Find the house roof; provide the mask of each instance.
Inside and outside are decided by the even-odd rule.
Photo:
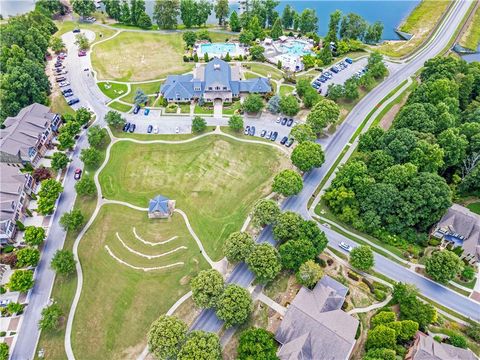
[[[226,62],[216,57],[206,64],[204,73],[205,83],[205,88],[212,87],[217,85],[221,87],[221,88],[226,87],[228,92],[230,90],[231,72],[230,65]]]
[[[324,276],[317,284],[313,290],[302,288],[289,307],[280,326],[275,335],[276,340],[282,344],[277,354],[280,359],[329,359],[334,360],[347,359],[355,342],[355,336],[359,321],[341,310],[348,289],[328,276]]]
[[[157,195],[155,198],[151,199],[149,203],[149,208],[148,210],[150,213],[155,212],[169,213],[169,209],[168,202],[169,204],[169,199],[161,195]]]
[[[477,358],[472,351],[452,346],[452,345],[437,342],[431,337],[421,332],[417,332],[417,340],[412,358],[414,360],[477,360]]]
[[[18,201],[19,197],[23,190],[26,178],[24,174],[20,173],[19,168],[14,166],[10,166],[5,163],[0,163],[0,221],[6,221],[11,219],[14,212],[14,208],[13,204]]]
[[[259,93],[266,93],[271,91],[271,87],[268,79],[264,78],[252,78],[252,79],[240,81],[239,83],[240,85],[240,91],[242,92]]]
[[[57,115],[50,112],[49,107],[36,103],[24,108],[14,117],[7,117],[4,123],[5,129],[0,130],[0,152],[12,155],[19,155],[23,157],[28,157],[28,150],[36,145],[39,137],[49,124]]]

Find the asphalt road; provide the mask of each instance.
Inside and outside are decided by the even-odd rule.
[[[424,62],[440,53],[447,45],[467,12],[472,1],[461,1],[457,2],[430,42],[412,58],[392,69],[387,79],[365,96],[354,108],[336,132],[325,145],[326,160],[322,167],[314,170],[304,176],[304,187],[300,194],[289,198],[284,202],[283,209],[297,212],[305,218],[310,219],[307,207],[308,201],[313,195],[316,189],[356,130],[374,107],[389,93],[423,66]],[[375,270],[397,281],[405,282],[416,285],[421,293],[438,303],[480,322],[480,305],[472,300],[427,279],[377,254]],[[212,310],[204,310],[197,318],[191,329],[210,331],[219,331],[223,325]],[[236,283],[245,287],[249,286],[255,278],[243,262],[235,268],[227,280],[228,283]],[[353,242],[339,234],[325,228],[330,245],[336,247],[340,241]],[[275,243],[270,229],[266,228],[256,241]]]

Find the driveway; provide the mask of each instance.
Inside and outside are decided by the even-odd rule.
[[[214,106],[214,112],[213,117],[216,118],[222,118],[223,112],[223,104],[222,100],[219,99],[215,99],[213,104]]]

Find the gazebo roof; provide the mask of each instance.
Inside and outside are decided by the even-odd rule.
[[[150,200],[149,205],[149,212],[156,212],[158,211],[166,213],[170,210],[168,205],[169,199],[161,195],[157,195],[156,197]]]

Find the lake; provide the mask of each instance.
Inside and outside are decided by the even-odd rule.
[[[13,16],[23,14],[28,12],[34,9],[35,0],[0,0],[1,4],[0,5],[0,14],[5,18],[9,16]]]

